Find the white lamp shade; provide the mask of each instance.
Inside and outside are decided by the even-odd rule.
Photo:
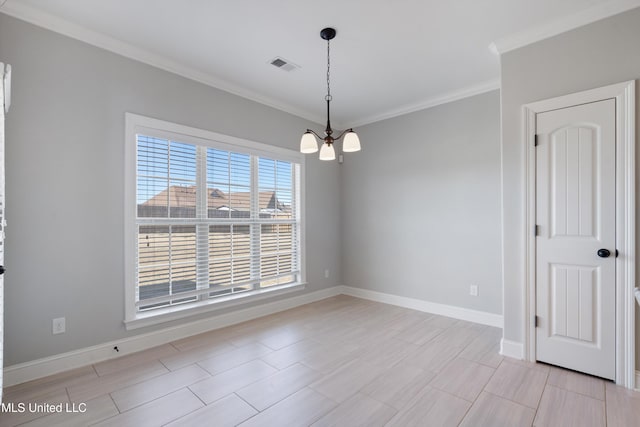
[[[314,153],[318,151],[318,146],[317,141],[314,135],[310,132],[305,132],[301,138],[300,149],[301,153]]]
[[[343,145],[343,152],[353,152],[360,151],[361,149],[359,138],[355,132],[350,131],[345,134]]]
[[[336,159],[335,152],[333,145],[329,145],[325,143],[321,147],[320,151],[320,155],[319,156],[320,160],[325,160],[327,161]]]

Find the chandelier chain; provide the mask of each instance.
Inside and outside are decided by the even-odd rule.
[[[333,100],[332,99],[330,91],[330,40],[327,40],[327,94],[325,99],[329,101]]]

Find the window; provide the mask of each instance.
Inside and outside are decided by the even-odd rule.
[[[295,152],[131,114],[127,114],[127,150],[125,260],[126,276],[126,324],[155,323],[158,317],[170,319],[189,314],[196,310],[211,309],[215,303],[228,303],[242,298],[290,289],[303,283],[301,219],[302,156]]]

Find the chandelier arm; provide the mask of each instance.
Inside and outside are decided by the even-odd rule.
[[[309,132],[316,136],[319,140],[323,140],[324,138],[319,135],[317,134],[319,133],[317,133],[311,129],[307,129],[307,132]]]
[[[336,141],[337,141],[341,139],[345,134],[349,132],[353,132],[353,130],[354,129],[350,128],[345,130],[337,137],[333,139]]]

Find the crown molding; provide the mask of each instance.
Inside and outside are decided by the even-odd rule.
[[[500,80],[496,79],[487,81],[474,85],[435,96],[414,104],[408,105],[380,114],[359,119],[348,127],[358,127],[407,114],[444,104],[492,91],[500,89]]]
[[[607,2],[595,5],[578,13],[518,32],[506,37],[498,39],[489,45],[489,49],[494,53],[501,54],[557,35],[635,8],[640,7],[640,0],[611,0]]]
[[[206,85],[279,110],[322,125],[327,120],[323,117],[250,91],[213,75],[183,65],[178,62],[165,57],[134,46],[114,38],[55,16],[14,0],[9,0],[0,8],[0,12],[12,17],[128,58]],[[499,80],[492,80],[426,99],[415,104],[406,105],[377,115],[367,116],[348,124],[335,121],[336,128],[356,127],[391,118],[494,90],[499,89],[500,85]]]
[[[317,123],[324,123],[322,117],[243,88],[218,77],[181,64],[164,56],[156,54],[87,28],[57,17],[14,0],[7,0],[0,12],[12,17],[120,55],[186,78],[224,91],[241,97]]]
[[[325,118],[293,106],[248,90],[211,74],[188,67],[165,57],[134,46],[111,37],[52,15],[14,0],[7,0],[0,12],[35,25],[123,56],[189,79],[308,120],[317,123],[323,123]],[[613,0],[594,6],[581,12],[551,23],[529,29],[495,41],[488,47],[493,53],[501,54],[579,27],[640,6],[640,0]],[[501,88],[499,80],[490,80],[421,101],[415,104],[406,105],[380,114],[361,118],[349,124],[349,127],[356,127],[418,111]],[[346,127],[337,122],[338,127]]]

